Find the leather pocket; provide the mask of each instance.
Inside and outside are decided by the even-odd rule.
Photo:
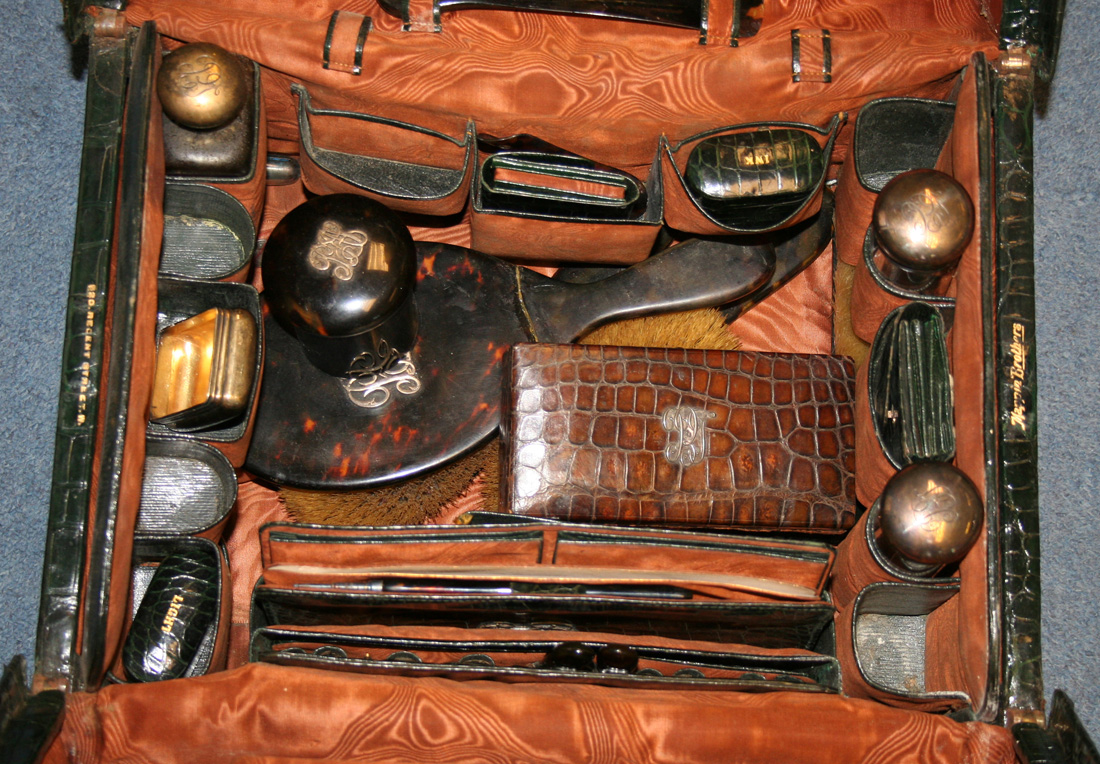
[[[360,625],[480,627],[590,631],[741,643],[773,648],[813,648],[831,620],[832,606],[820,598],[834,554],[828,546],[811,542],[777,542],[717,535],[550,524],[500,526],[361,529],[276,525],[265,527],[261,534],[265,563],[264,576],[253,592],[252,627],[319,625],[336,627]]]
[[[825,128],[799,123],[754,123],[724,127],[697,134],[676,143],[662,137],[659,152],[664,182],[664,222],[673,229],[693,234],[718,235],[733,233],[762,233],[790,226],[809,218],[819,210],[832,148],[847,115],[838,113]]]
[[[232,466],[221,452],[199,441],[174,438],[148,438],[146,448],[141,502],[136,529],[137,534],[156,535],[202,536],[216,541],[220,536],[237,498],[237,478]]]
[[[924,302],[912,302],[896,309],[887,316],[876,334],[865,366],[856,377],[856,488],[859,499],[869,507],[881,493],[890,477],[903,466],[922,461],[950,461],[955,452],[954,393],[944,321],[936,308]]]
[[[231,602],[228,560],[224,548],[208,539],[162,535],[135,537],[131,575],[132,599],[124,645],[109,675],[112,682],[144,681],[204,675],[224,668],[228,651]],[[172,584],[169,589],[153,588],[159,582]],[[172,570],[160,570],[163,563],[171,564]],[[202,620],[198,633],[193,629]]]
[[[172,437],[205,442],[223,453],[235,468],[242,465],[250,442],[263,366],[264,341],[259,295],[251,285],[226,282],[207,282],[161,277],[158,282],[157,349],[164,347],[165,330],[215,309],[229,311],[243,322],[255,321],[255,340],[250,361],[238,357],[234,363],[223,366],[232,373],[223,378],[210,374],[210,391],[224,392],[248,382],[247,388],[231,395],[234,414],[209,427],[182,425],[176,426],[150,420],[147,429],[148,435]],[[154,386],[175,383],[175,378],[154,379]],[[218,395],[212,395],[210,401],[221,400]],[[157,378],[162,373],[159,361]]]
[[[392,628],[370,625],[340,629],[260,628],[252,635],[250,660],[354,673],[413,677],[436,676],[460,680],[491,680],[520,683],[547,682],[643,688],[714,689],[755,692],[790,691],[814,693],[839,691],[839,666],[833,657],[802,650],[773,650],[701,641],[681,642],[646,635],[629,637],[598,632],[513,630],[488,628],[418,627]]]
[[[250,274],[256,239],[255,225],[247,209],[232,194],[213,186],[194,183],[170,183],[166,184],[164,198],[164,234],[159,269],[161,275],[190,279],[244,282]]]
[[[877,582],[864,587],[854,601],[839,610],[837,617],[837,656],[844,670],[845,693],[853,697],[871,698],[889,705],[931,712],[942,712],[972,707],[972,700],[962,688],[961,680],[952,677],[950,668],[959,664],[958,643],[944,638],[943,622],[953,623],[959,600],[959,579],[943,579],[935,583]]]
[[[316,107],[306,86],[295,84],[291,89],[298,98],[298,117],[301,145],[302,179],[307,189],[315,194],[354,193],[368,196],[398,211],[439,216],[453,215],[462,211],[467,201],[469,182],[475,162],[476,132],[472,123],[456,126],[457,137],[409,123],[364,113]]]
[[[870,350],[868,386],[874,430],[886,456],[894,467],[899,469],[915,462],[952,460],[955,451],[954,412],[951,375],[944,322],[939,311],[927,303],[915,302],[898,309],[884,322]]]
[[[471,187],[471,242],[475,250],[514,260],[632,264],[649,256],[661,227],[663,208],[662,184],[659,166],[655,159],[643,181],[631,173],[594,162],[528,136],[514,136],[507,141],[522,148],[499,149],[503,141],[486,145]]]
[[[830,574],[834,554],[830,546],[815,542],[766,539],[732,535],[523,521],[509,525],[354,528],[292,524],[270,524],[261,529],[260,540],[266,582],[292,586],[297,581],[305,581],[305,569],[315,570],[314,581],[353,577],[361,570],[423,566],[465,566],[486,570],[500,568],[553,571],[553,567],[618,569],[642,575],[709,574],[785,583],[806,593],[792,598],[811,599],[820,597]]]

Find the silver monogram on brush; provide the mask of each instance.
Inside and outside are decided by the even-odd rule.
[[[411,395],[420,391],[422,383],[410,354],[399,354],[383,342],[378,355],[366,351],[356,357],[347,375],[341,381],[350,402],[362,408],[377,408],[383,406],[393,398],[394,394]]]
[[[684,467],[689,467],[699,463],[705,458],[707,450],[706,431],[706,423],[716,417],[716,413],[699,407],[683,406],[673,406],[664,411],[661,418],[662,429],[670,436],[663,453],[668,462]]]

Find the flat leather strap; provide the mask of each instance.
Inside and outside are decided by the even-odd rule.
[[[793,29],[791,33],[792,59],[792,81],[798,83],[805,82],[832,83],[832,66],[831,35],[828,29]]]
[[[364,51],[367,37],[372,27],[372,19],[357,13],[336,10],[331,15],[324,44],[322,64],[324,69],[344,72],[357,76],[361,75]]]

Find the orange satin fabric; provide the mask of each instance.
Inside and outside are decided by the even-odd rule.
[[[822,125],[839,112],[853,112],[873,96],[904,95],[953,76],[977,49],[996,55],[997,37],[976,6],[968,3],[854,2],[847,0],[768,0],[762,30],[736,47],[700,44],[697,31],[588,18],[475,10],[443,15],[442,33],[401,32],[401,22],[368,0],[336,2],[257,3],[252,0],[133,0],[125,9],[129,23],[155,19],[160,30],[172,38],[213,42],[258,61],[263,66],[310,85],[317,107],[368,112],[446,132],[458,121],[474,118],[479,131],[501,136],[530,131],[558,146],[644,176],[663,134],[673,143],[708,129],[757,121],[796,121]],[[364,69],[361,77],[323,67],[324,44],[333,10],[369,15],[374,22],[363,51]],[[832,59],[832,82],[793,81],[791,36],[792,30],[830,30]],[[297,124],[283,93],[278,102],[269,102],[273,136],[294,139],[279,129]]]
[[[46,761],[91,764],[112,761],[200,764],[240,757],[375,762],[464,762],[642,764],[735,761],[829,764],[893,762],[899,764],[1014,763],[1013,737],[1006,729],[980,723],[957,723],[944,717],[904,711],[861,700],[780,692],[760,694],[626,689],[569,685],[534,685],[345,675],[253,663],[243,668],[197,679],[109,687],[94,695],[71,695],[63,728]]]

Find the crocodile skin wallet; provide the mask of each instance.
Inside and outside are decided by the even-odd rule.
[[[856,519],[854,484],[854,372],[851,360],[840,356],[566,345],[522,344],[513,347],[504,404],[502,494],[504,508],[516,514],[584,522],[765,528],[836,533],[851,527]]]

